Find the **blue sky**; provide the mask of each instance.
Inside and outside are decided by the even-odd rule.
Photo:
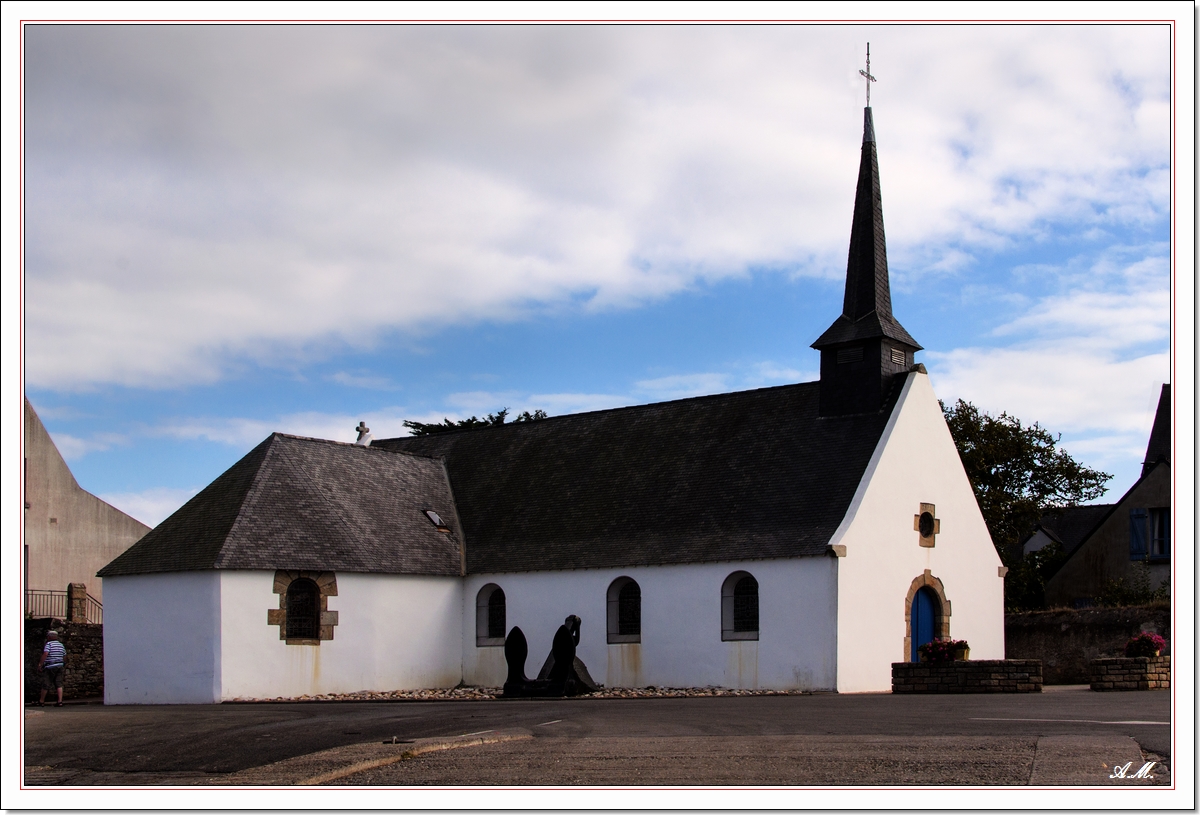
[[[839,313],[862,126],[864,44],[871,40],[874,108],[895,314],[916,339],[938,395],[1044,424],[1079,461],[1112,473],[1110,501],[1136,479],[1161,384],[1170,380],[1171,30],[1165,25],[835,25],[726,27],[25,27],[25,390],[83,487],[150,524],[158,522],[274,430],[350,441],[361,419],[380,437],[403,434],[402,422],[537,408],[556,414],[816,379],[818,355],[808,347]]]

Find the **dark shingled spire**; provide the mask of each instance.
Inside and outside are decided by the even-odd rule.
[[[821,351],[821,415],[838,415],[878,410],[885,401],[895,375],[907,371],[913,362],[913,354],[922,348],[892,315],[877,154],[872,111],[868,106],[864,111],[864,132],[849,250],[843,312],[811,347]]]
[[[864,108],[864,132],[849,250],[843,313],[811,347],[819,349],[842,343],[871,338],[886,337],[908,346],[914,351],[922,348],[893,317],[890,293],[877,154],[873,124],[872,108]]]

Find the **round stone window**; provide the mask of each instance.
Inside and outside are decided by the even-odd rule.
[[[929,512],[922,512],[919,518],[919,532],[922,537],[926,538],[931,537],[934,533],[935,526],[933,514]]]

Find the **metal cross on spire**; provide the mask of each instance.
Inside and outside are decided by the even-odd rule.
[[[870,84],[877,81],[875,77],[870,73],[870,62],[869,41],[867,44],[866,70],[859,70],[859,72],[866,80],[866,107],[870,107]]]

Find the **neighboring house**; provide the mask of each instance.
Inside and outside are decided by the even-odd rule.
[[[1023,556],[1038,551],[1053,542],[1061,546],[1064,553],[1072,553],[1101,518],[1105,516],[1112,508],[1114,504],[1092,504],[1052,509],[1043,514],[1038,524],[1022,544]]]
[[[102,599],[101,581],[95,577],[98,570],[141,538],[150,528],[103,501],[80,487],[29,401],[24,399],[24,579],[26,591],[26,612],[52,612],[52,616],[65,615],[65,594],[68,584],[85,584],[88,593],[98,600]],[[46,601],[53,598],[62,609],[50,608]]]
[[[1067,550],[1069,557],[1047,582],[1045,590],[1046,601],[1049,606],[1087,606],[1101,593],[1108,580],[1124,580],[1127,586],[1135,581],[1140,563],[1149,567],[1150,588],[1156,588],[1171,577],[1171,483],[1170,384],[1162,387],[1140,479],[1118,500],[1097,517],[1074,547]]]
[[[504,637],[519,625],[531,645],[527,673],[536,675],[558,626],[572,613],[583,618],[578,654],[596,679],[609,686],[711,686],[851,691],[887,690],[892,662],[915,659],[917,645],[939,635],[967,639],[978,659],[1003,658],[1003,571],[924,367],[912,360],[920,347],[892,315],[874,132],[867,108],[842,314],[815,344],[822,358],[820,381],[424,436],[370,441],[364,426],[356,445],[273,434],[102,572],[106,594],[106,703],[175,703],[466,684],[498,687],[505,681]]]

